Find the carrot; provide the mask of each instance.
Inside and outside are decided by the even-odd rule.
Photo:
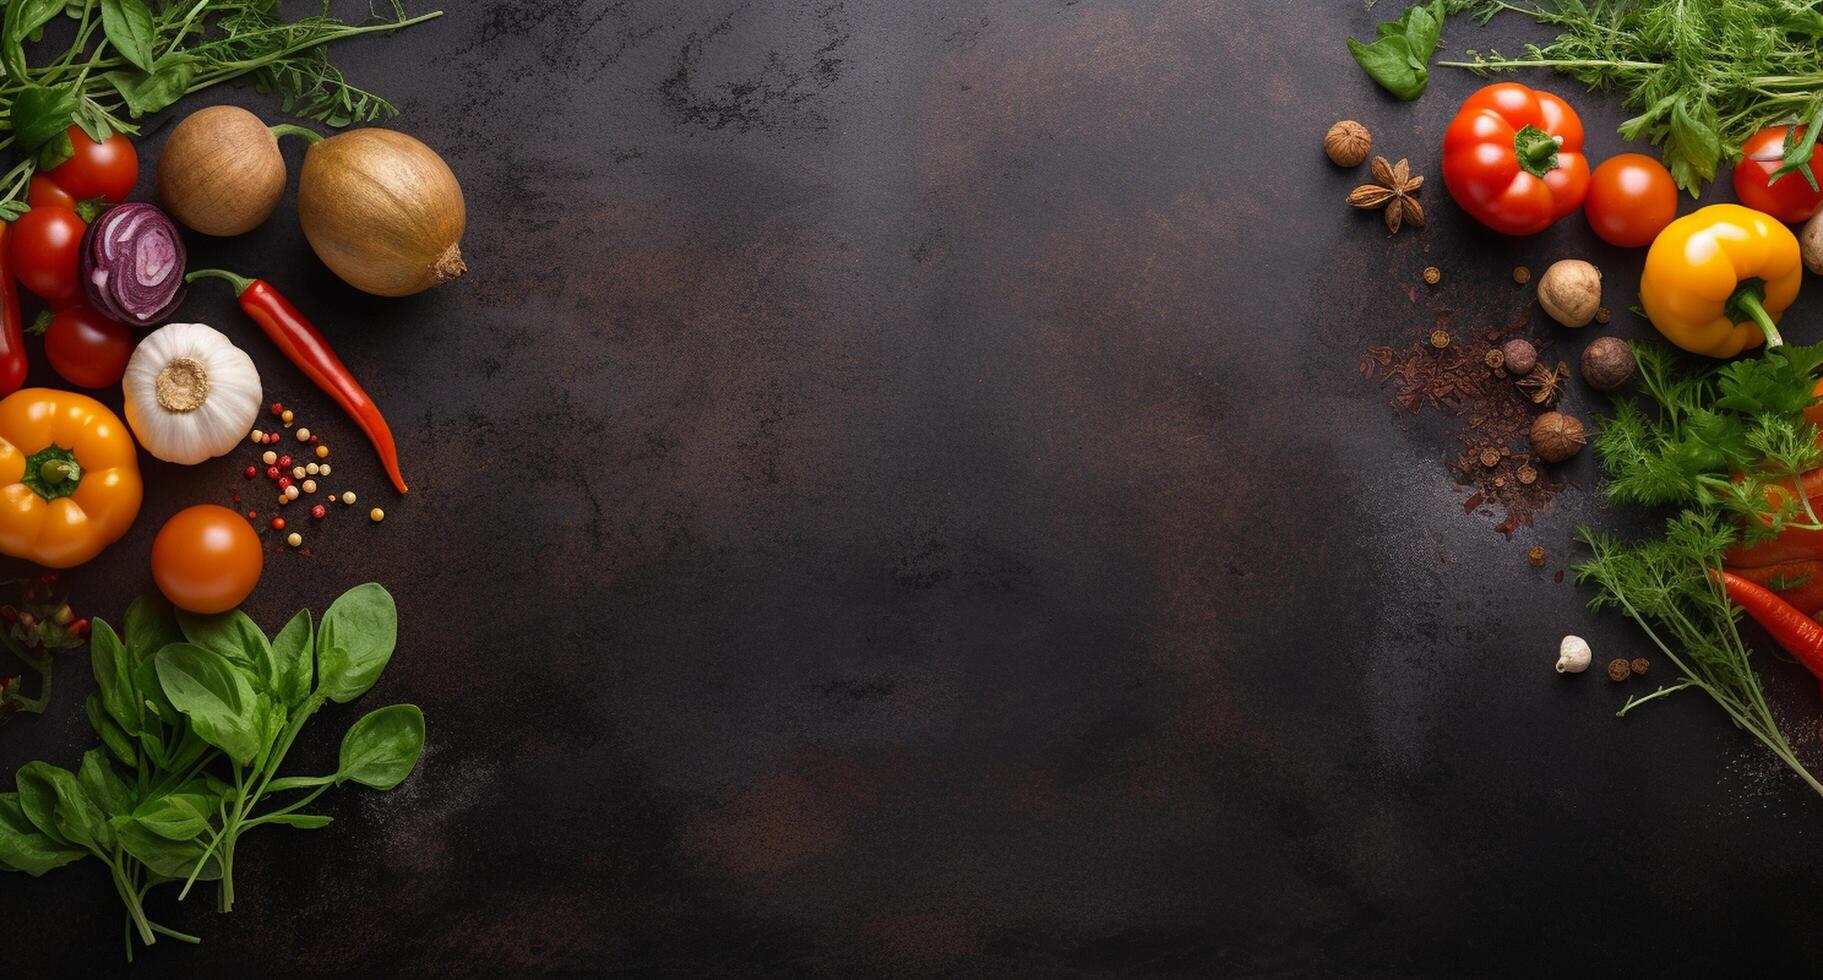
[[[1721,571],[1719,577],[1729,598],[1765,629],[1779,645],[1796,657],[1819,681],[1820,691],[1823,691],[1823,625],[1768,589],[1732,572]]]

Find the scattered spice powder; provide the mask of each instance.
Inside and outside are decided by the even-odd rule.
[[[1495,529],[1509,539],[1516,529],[1533,525],[1535,515],[1547,509],[1551,497],[1569,486],[1566,480],[1541,467],[1529,451],[1513,447],[1526,445],[1533,421],[1542,410],[1531,402],[1528,393],[1490,367],[1489,353],[1500,353],[1505,342],[1523,336],[1529,319],[1523,314],[1510,326],[1467,333],[1438,349],[1425,337],[1400,350],[1387,345],[1368,348],[1359,366],[1364,377],[1390,388],[1392,406],[1403,414],[1418,415],[1428,410],[1460,419],[1455,435],[1463,449],[1445,464],[1457,484],[1469,493],[1462,506],[1468,514],[1486,507],[1501,518]],[[1492,467],[1482,464],[1483,450],[1490,447],[1501,453],[1498,462]],[[1549,341],[1538,341],[1536,346],[1549,350]]]

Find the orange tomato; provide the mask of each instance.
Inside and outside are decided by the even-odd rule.
[[[177,513],[160,530],[153,543],[151,563],[154,578],[161,591],[175,606],[192,612],[207,614],[229,611],[239,605],[253,590],[263,570],[263,552],[257,532],[241,514],[220,505],[195,505]]]

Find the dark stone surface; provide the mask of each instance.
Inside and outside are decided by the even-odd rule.
[[[144,975],[1155,976],[1428,976],[1712,972],[1727,964],[1814,965],[1823,805],[1690,694],[1617,722],[1621,688],[1549,670],[1560,634],[1582,632],[1602,656],[1648,652],[1625,624],[1583,612],[1584,593],[1554,581],[1577,521],[1620,521],[1580,490],[1510,543],[1461,508],[1442,468],[1447,438],[1400,422],[1355,371],[1363,346],[1410,341],[1446,312],[1465,325],[1529,315],[1508,270],[1581,254],[1604,266],[1614,308],[1628,306],[1641,257],[1595,244],[1579,217],[1524,242],[1483,233],[1446,199],[1436,167],[1443,125],[1477,80],[1441,67],[1422,101],[1396,104],[1361,75],[1341,46],[1397,6],[1226,0],[489,2],[388,40],[347,45],[336,54],[351,77],[397,99],[403,127],[443,151],[467,189],[469,278],[404,302],[358,296],[314,262],[286,207],[258,233],[195,254],[272,278],[319,321],[395,422],[413,492],[396,500],[351,427],[209,286],[184,314],[225,328],[256,357],[269,389],[337,446],[335,479],[390,510],[381,527],[346,514],[311,535],[315,556],[274,555],[249,611],[268,626],[370,578],[395,591],[404,623],[398,658],[366,703],[421,703],[432,739],[420,772],[390,795],[351,789],[326,798],[334,826],[247,837],[232,917],[157,895],[154,913],[207,939],[141,952]],[[105,877],[94,864],[0,883],[8,975],[103,975],[120,969],[120,915]],[[72,580],[83,608],[112,619],[150,582],[144,563],[155,528],[178,507],[241,490],[239,457],[186,470],[153,464],[140,524]],[[1340,201],[1359,177],[1323,160],[1320,134],[1347,115],[1426,176],[1431,228],[1394,238]],[[0,731],[0,767],[40,757],[70,765],[90,740],[78,707],[89,681],[75,660],[51,715]],[[1771,685],[1796,739],[1817,757],[1815,686],[1775,665]],[[1617,101],[1539,78],[1574,99],[1597,158],[1619,151]],[[304,740],[300,769],[326,766],[354,708],[328,711]],[[1525,25],[1451,23],[1444,50],[1515,44]],[[1787,320],[1789,335],[1817,339],[1814,296]],[[231,99],[274,113],[255,92],[215,89],[184,107]],[[1522,560],[1532,542],[1552,553],[1542,572]]]

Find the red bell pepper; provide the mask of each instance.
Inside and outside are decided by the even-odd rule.
[[[1511,235],[1535,234],[1582,206],[1590,181],[1589,165],[1582,152],[1584,133],[1578,115],[1559,97],[1512,82],[1500,82],[1482,88],[1467,99],[1445,133],[1441,173],[1452,197],[1471,215],[1494,230]]]

